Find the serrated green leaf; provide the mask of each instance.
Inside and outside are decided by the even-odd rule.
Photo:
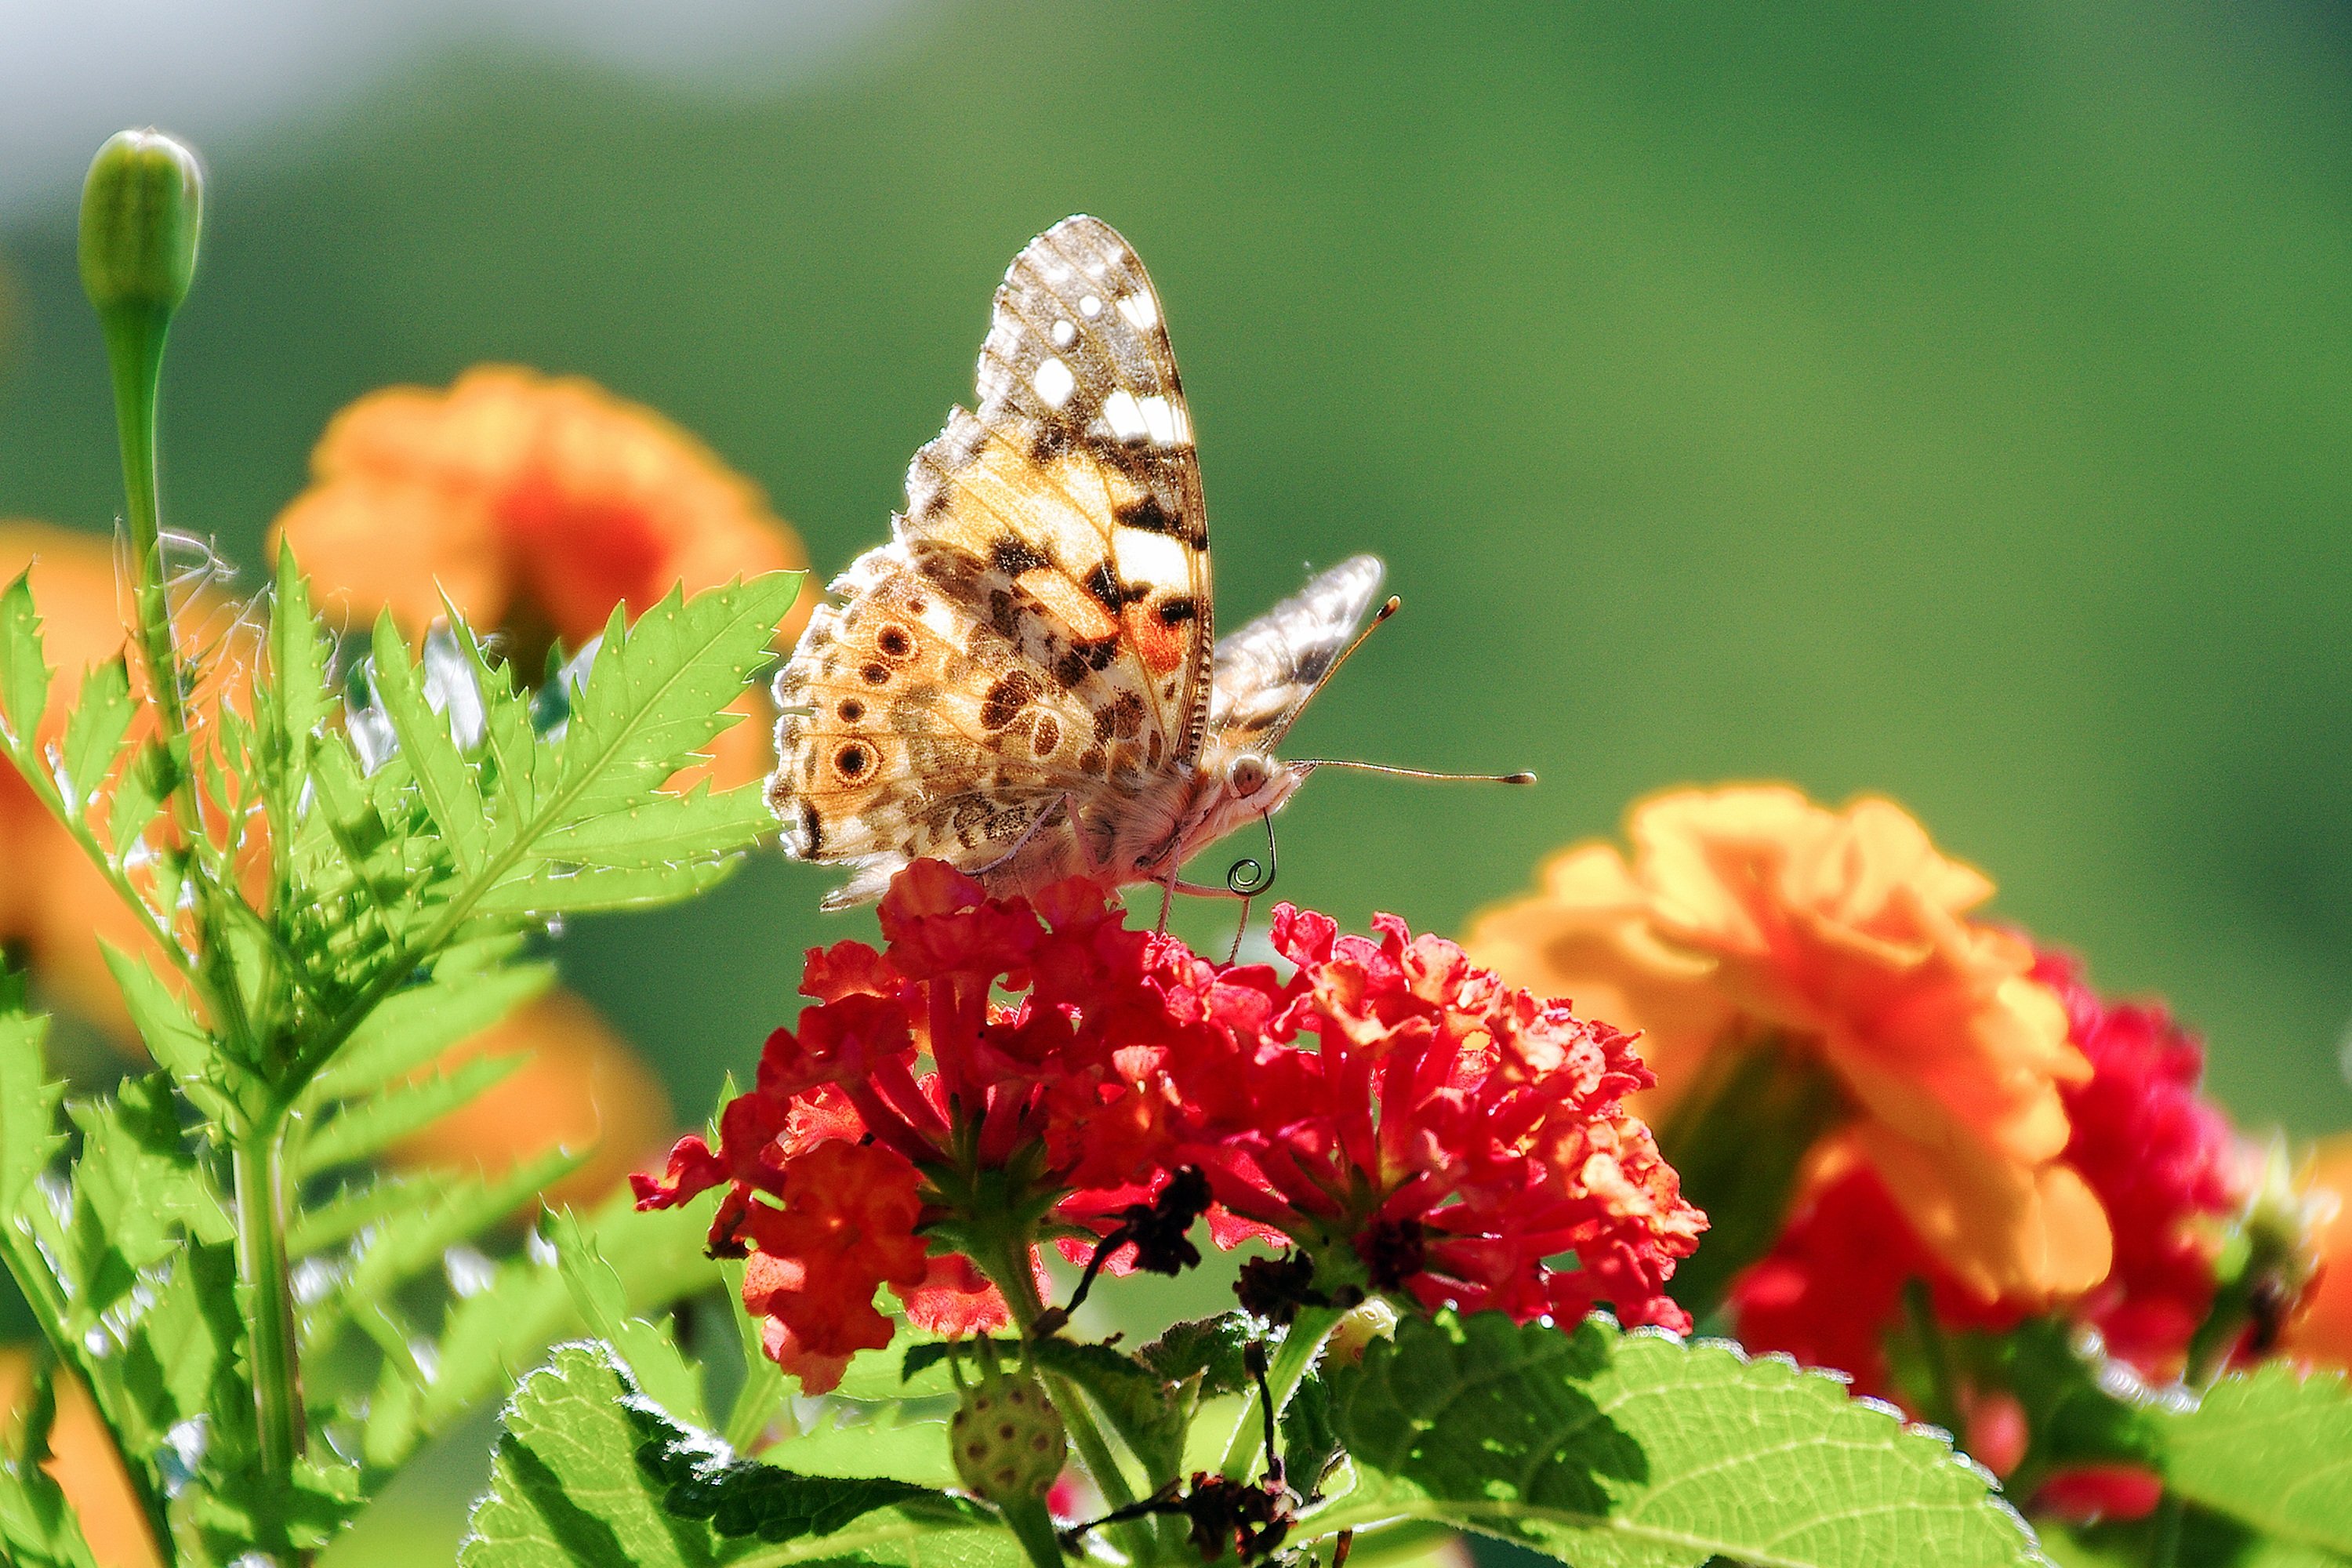
[[[313,613],[307,581],[296,564],[290,547],[280,542],[268,630],[267,708],[279,740],[289,742],[312,732],[325,723],[331,709],[325,630]]]
[[[170,790],[174,770],[168,752],[160,741],[151,739],[139,747],[129,767],[125,769],[108,803],[106,828],[109,846],[114,859],[120,863],[155,819]]]
[[[724,1477],[732,1457],[716,1439],[687,1434],[640,1394],[604,1346],[565,1345],[518,1387],[505,1412],[488,1492],[477,1503],[458,1561],[462,1568],[690,1568],[756,1558],[763,1565],[844,1558],[890,1562],[919,1547],[923,1562],[968,1568],[1012,1568],[1019,1555],[1011,1537],[967,1504],[919,1499],[889,1483],[803,1481],[803,1489],[762,1484],[755,1495],[736,1480],[714,1499],[708,1478]],[[661,1452],[664,1470],[684,1465],[684,1503],[710,1513],[692,1518],[664,1506],[673,1483],[638,1462],[638,1452],[650,1444]],[[776,1539],[723,1536],[708,1520],[724,1510],[730,1520],[773,1531]]]
[[[300,1180],[337,1165],[375,1155],[398,1141],[467,1104],[520,1068],[527,1058],[520,1055],[473,1058],[448,1070],[350,1104],[294,1142],[289,1156],[289,1172]]]
[[[559,789],[567,796],[566,818],[574,823],[638,805],[690,760],[730,721],[724,710],[740,694],[749,676],[769,658],[776,627],[798,595],[803,574],[773,573],[685,599],[675,590],[626,627],[617,608],[565,727]]]
[[[364,1497],[362,1479],[355,1467],[298,1458],[289,1488],[273,1488],[260,1466],[246,1466],[224,1475],[205,1477],[212,1484],[198,1497],[191,1511],[208,1546],[224,1558],[253,1549],[277,1553],[308,1552],[326,1544],[360,1511]]]
[[[489,850],[490,826],[474,769],[459,751],[446,717],[429,706],[417,666],[413,665],[406,643],[387,612],[378,619],[373,632],[371,672],[376,698],[396,736],[428,813],[462,871],[479,870]]]
[[[551,1215],[543,1229],[557,1250],[559,1269],[575,1304],[590,1329],[619,1356],[640,1388],[660,1406],[695,1426],[708,1424],[700,1380],[688,1366],[667,1327],[630,1315],[622,1281],[574,1215],[568,1211]]]
[[[354,1262],[344,1290],[346,1296],[371,1300],[384,1299],[397,1285],[438,1264],[448,1248],[479,1235],[583,1162],[585,1152],[554,1150],[518,1163],[513,1169],[493,1179],[472,1175],[453,1179],[425,1205],[394,1215],[372,1234]]]
[[[499,883],[484,895],[474,907],[478,915],[541,915],[593,912],[650,908],[694,897],[730,877],[743,862],[740,856],[718,861],[645,867],[570,868],[541,866]]]
[[[165,1276],[147,1275],[142,1283],[154,1300],[128,1331],[116,1378],[127,1398],[125,1439],[142,1458],[163,1447],[172,1427],[182,1421],[250,1400],[249,1387],[242,1380],[238,1361],[242,1325],[236,1310],[234,1250],[230,1246],[196,1244],[184,1247]]]
[[[130,1289],[139,1271],[155,1266],[183,1248],[182,1231],[209,1244],[227,1243],[235,1232],[226,1209],[202,1173],[181,1129],[166,1074],[124,1079],[112,1099],[68,1102],[66,1110],[83,1132],[81,1154],[73,1166],[71,1234],[78,1293],[74,1304],[77,1332],[85,1329]]]
[[[383,1089],[429,1063],[456,1044],[497,1025],[520,1005],[544,993],[553,983],[556,970],[549,963],[525,963],[481,969],[454,964],[445,958],[429,982],[394,994],[371,1014],[313,1080],[304,1100],[312,1103]]]
[[[239,1105],[229,1079],[238,1075],[219,1058],[211,1038],[181,995],[173,991],[146,960],[127,952],[100,937],[100,951],[143,1044],[157,1065],[168,1072],[194,1105],[208,1118],[233,1130],[242,1125],[244,1108]]]
[[[55,1479],[42,1468],[51,1456],[49,1436],[55,1412],[55,1389],[47,1369],[37,1371],[0,1464],[0,1557],[15,1568],[95,1568],[94,1559],[79,1528],[76,1511]]]
[[[24,760],[32,760],[36,731],[45,712],[51,673],[44,658],[39,621],[31,595],[28,568],[18,574],[0,595],[0,721],[5,721],[5,732]]]
[[[1886,1411],[1848,1399],[1841,1384],[1776,1360],[1747,1361],[1731,1347],[1621,1332],[1595,1319],[1569,1332],[1483,1313],[1463,1321],[1407,1319],[1392,1342],[1374,1342],[1360,1366],[1329,1368],[1334,1426],[1356,1463],[1355,1487],[1308,1521],[1314,1534],[1383,1518],[1437,1519],[1505,1537],[1587,1568],[1694,1568],[1716,1555],[1764,1568],[1877,1568],[1896,1562],[2007,1568],[2033,1561],[2032,1539],[1978,1471],[1937,1437],[1906,1426]]]
[[[625,810],[606,814],[544,837],[532,849],[538,858],[585,868],[650,868],[736,854],[750,848],[776,829],[777,823],[765,800],[764,784],[753,784],[715,793],[705,784],[684,795],[655,795]]]
[[[57,1110],[64,1087],[47,1078],[43,1051],[47,1019],[21,1010],[11,996],[0,995],[0,1221],[12,1216],[65,1142],[57,1123]],[[15,989],[5,976],[0,976],[0,991]]]
[[[547,1344],[586,1329],[559,1272],[552,1265],[526,1257],[500,1265],[488,1289],[453,1305],[436,1347],[437,1373],[419,1398],[415,1425],[419,1435],[430,1436],[502,1388],[530,1365]],[[718,1272],[702,1252],[716,1194],[678,1209],[638,1214],[625,1191],[609,1199],[583,1222],[600,1253],[621,1279],[630,1311],[643,1313],[711,1287]]]
[[[2164,1420],[2166,1483],[2173,1491],[2280,1542],[2352,1557],[2352,1385],[2342,1373],[2303,1374],[2274,1362],[2248,1373],[2225,1377],[2208,1389],[2194,1410]]]
[[[131,700],[125,659],[120,655],[91,668],[84,678],[68,717],[62,753],[67,782],[64,794],[68,808],[79,816],[111,772],[137,708]]]

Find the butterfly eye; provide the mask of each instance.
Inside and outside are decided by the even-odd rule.
[[[1254,755],[1245,754],[1234,761],[1229,772],[1229,778],[1234,790],[1243,797],[1254,795],[1266,782],[1267,771],[1263,760]]]

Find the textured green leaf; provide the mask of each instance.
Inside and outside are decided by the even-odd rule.
[[[412,663],[407,645],[388,613],[379,618],[373,631],[371,672],[376,699],[393,728],[432,820],[463,871],[478,871],[488,855],[491,832],[485,804],[472,765],[459,751],[446,718],[429,705],[417,667]]]
[[[1202,1377],[1202,1394],[1205,1397],[1243,1392],[1252,1386],[1244,1358],[1247,1346],[1264,1333],[1251,1315],[1236,1310],[1203,1319],[1174,1323],[1158,1339],[1138,1352],[1138,1360],[1172,1383],[1198,1374]]]
[[[1890,1562],[2004,1567],[2033,1561],[2032,1539],[1978,1471],[1937,1437],[1906,1426],[1884,1409],[1849,1400],[1841,1384],[1777,1360],[1748,1361],[1730,1347],[1621,1332],[1595,1319],[1569,1332],[1483,1313],[1463,1321],[1407,1319],[1392,1341],[1372,1343],[1360,1366],[1330,1368],[1333,1424],[1358,1468],[1355,1488],[1312,1519],[1315,1533],[1391,1517],[1433,1518],[1506,1537],[1587,1568],[1694,1568],[1716,1555],[1764,1568],[1882,1568]]]
[[[55,1114],[64,1089],[47,1078],[43,1052],[47,1020],[22,1010],[11,992],[17,987],[11,978],[0,973],[0,1221],[13,1215],[64,1142]]]
[[[764,784],[753,784],[715,793],[705,784],[684,795],[656,795],[623,810],[610,813],[542,837],[534,847],[533,855],[544,859],[584,868],[647,868],[739,853],[750,848],[776,829],[776,821],[765,800]]]
[[[125,659],[120,655],[91,668],[83,680],[68,717],[62,753],[67,782],[64,793],[68,806],[78,817],[111,772],[137,708],[131,700]]]
[[[305,1100],[316,1102],[384,1089],[439,1057],[447,1048],[498,1024],[519,1006],[547,991],[556,975],[551,964],[531,963],[484,968],[454,965],[445,958],[429,983],[398,992],[374,1009],[313,1080]]]
[[[2352,1558],[2352,1385],[2340,1372],[2303,1376],[2275,1362],[2247,1374],[2226,1377],[2209,1389],[2194,1410],[2165,1420],[2165,1473],[2171,1490],[2283,1542]]]
[[[640,1398],[628,1407],[636,1437],[635,1459],[660,1491],[664,1509],[677,1517],[708,1521],[725,1538],[754,1537],[770,1543],[835,1533],[878,1509],[921,1500],[943,1506],[949,1500],[937,1491],[900,1479],[876,1476],[841,1477],[806,1475],[737,1457],[723,1441],[676,1421],[653,1402]]]
[[[44,658],[39,619],[33,605],[28,570],[18,574],[0,595],[0,721],[5,721],[6,734],[23,759],[32,760],[36,731],[45,712],[51,673]]]
[[[691,898],[726,879],[742,864],[740,856],[719,861],[639,867],[570,868],[541,866],[499,883],[482,897],[475,906],[478,915],[541,915],[604,911],[656,907]]]
[[[769,1565],[837,1558],[950,1564],[962,1568],[1013,1568],[1013,1539],[970,1505],[921,1499],[899,1483],[790,1478],[782,1483],[763,1479],[764,1466],[736,1472],[732,1454],[715,1439],[685,1432],[645,1399],[604,1346],[577,1343],[557,1349],[549,1364],[520,1383],[504,1415],[488,1492],[477,1503],[458,1560],[462,1568],[687,1568],[748,1561]],[[730,1539],[708,1521],[719,1516],[753,1532]],[[639,1451],[650,1447],[661,1474],[639,1462]],[[674,1490],[689,1512],[672,1511],[665,1500]]]
[[[518,1055],[474,1058],[448,1070],[355,1102],[293,1142],[288,1166],[294,1175],[302,1179],[336,1165],[375,1155],[399,1140],[468,1103],[518,1069],[526,1058]]]

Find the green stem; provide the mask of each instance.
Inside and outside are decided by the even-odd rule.
[[[1266,1383],[1273,1405],[1272,1416],[1276,1422],[1344,1312],[1336,1308],[1301,1307],[1268,1365]],[[1263,1445],[1266,1419],[1260,1398],[1254,1393],[1244,1409],[1226,1447],[1220,1472],[1229,1482],[1246,1479]]]
[[[283,1120],[274,1116],[233,1151],[236,1218],[236,1258],[240,1296],[250,1351],[261,1464],[268,1478],[290,1489],[294,1461],[306,1446],[289,1263],[285,1237],[283,1198]]]
[[[1108,1507],[1114,1510],[1133,1505],[1137,1496],[1080,1392],[1065,1377],[1043,1367],[1034,1368],[1063,1419],[1065,1427]],[[1001,1289],[1022,1338],[1027,1341],[1044,1307],[1028,1260],[1029,1240],[1013,1237],[989,1256],[975,1256],[974,1260]],[[1112,1527],[1108,1532],[1133,1562],[1149,1561],[1149,1535],[1137,1521]]]
[[[1000,1512],[1036,1568],[1062,1568],[1062,1555],[1059,1540],[1043,1499],[1027,1499],[1001,1508]]]

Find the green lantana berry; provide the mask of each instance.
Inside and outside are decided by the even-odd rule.
[[[1063,1419],[1040,1384],[1026,1371],[1006,1373],[989,1363],[979,1384],[968,1388],[949,1426],[954,1468],[964,1487],[985,1500],[1002,1506],[1042,1498],[1060,1474],[1067,1458],[1067,1439]]]

